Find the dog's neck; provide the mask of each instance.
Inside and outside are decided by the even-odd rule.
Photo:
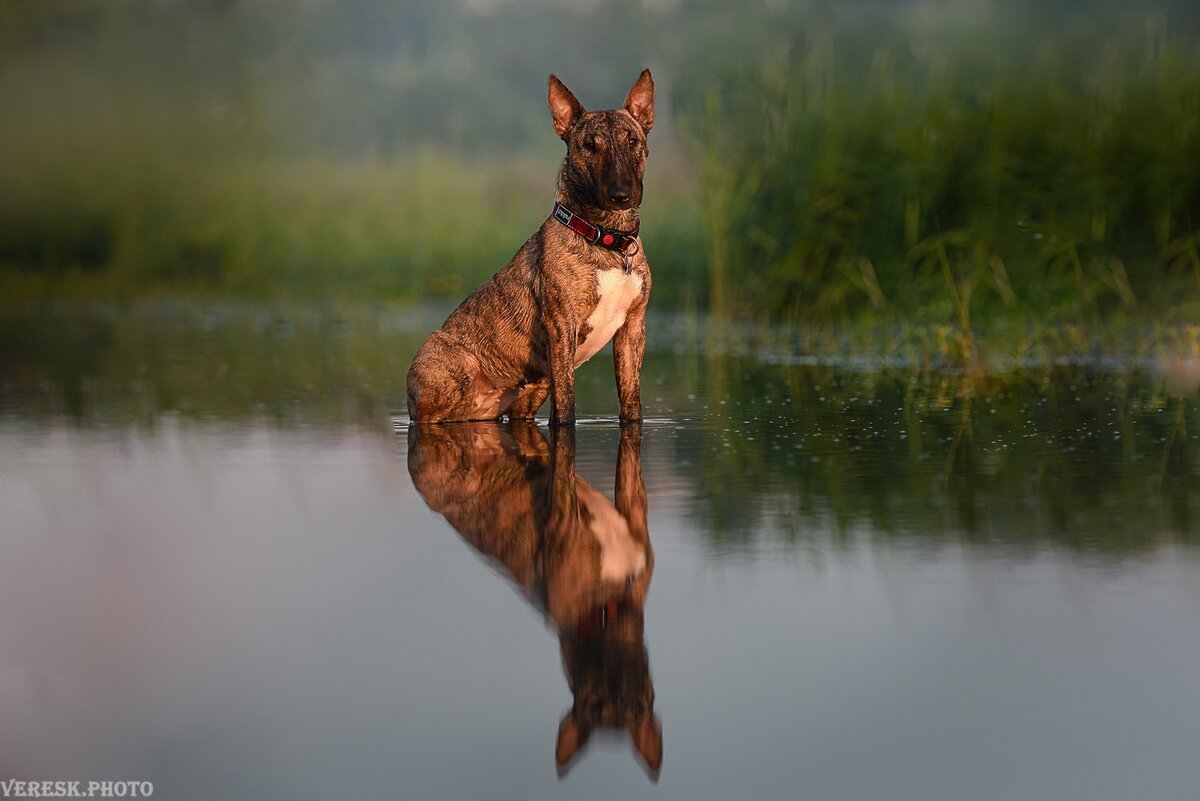
[[[639,225],[639,211],[637,207],[620,210],[604,209],[597,206],[594,201],[581,197],[579,192],[572,192],[567,176],[567,167],[564,162],[555,192],[555,200],[582,217],[589,223],[610,230],[627,232],[636,230]]]

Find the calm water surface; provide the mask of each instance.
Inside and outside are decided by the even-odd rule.
[[[213,308],[9,319],[0,360],[0,778],[152,780],[159,799],[414,798],[1194,799],[1200,784],[1200,418],[1195,395],[1171,387],[1151,371],[1064,366],[979,377],[896,369],[876,373],[832,360],[707,356],[669,340],[648,356],[642,391],[649,418],[639,430],[619,427],[607,352],[580,371],[581,422],[574,437],[552,436],[546,427],[481,424],[418,432],[403,416],[403,372],[424,322],[326,315],[310,320]]]

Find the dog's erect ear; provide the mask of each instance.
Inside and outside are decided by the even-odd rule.
[[[626,97],[624,107],[638,122],[647,133],[654,125],[654,86],[651,74],[649,69],[644,69]]]
[[[628,728],[635,749],[644,761],[644,765],[648,775],[653,781],[657,781],[661,767],[663,754],[663,740],[661,723],[657,716],[648,715],[638,722],[630,724]]]
[[[585,113],[585,109],[571,92],[554,74],[549,77],[548,96],[548,102],[555,131],[564,141],[567,133],[575,122]]]
[[[569,769],[571,761],[587,741],[590,735],[590,729],[581,729],[573,711],[568,712],[561,722],[556,743],[556,767],[559,778],[564,778]]]

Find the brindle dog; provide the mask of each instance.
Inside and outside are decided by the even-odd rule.
[[[621,421],[641,420],[639,379],[645,344],[645,315],[651,284],[650,271],[637,235],[647,153],[647,135],[654,123],[654,86],[649,70],[643,71],[620,109],[588,113],[571,92],[553,74],[549,80],[548,100],[554,129],[566,143],[566,155],[558,181],[555,210],[503,269],[471,294],[425,342],[415,355],[406,378],[409,417],[417,423],[497,419],[532,419],[547,397],[551,397],[551,425],[569,425],[575,422],[574,370],[612,340]],[[568,227],[568,216],[577,228]]]
[[[549,445],[534,423],[464,423],[414,427],[409,431],[408,466],[414,485],[431,509],[443,515],[467,542],[509,578],[535,607],[543,611],[559,636],[563,666],[575,701],[559,727],[554,759],[562,777],[595,731],[625,731],[651,778],[658,778],[663,752],[661,723],[654,711],[654,693],[643,636],[645,598],[655,562],[647,530],[646,495],[640,462],[640,424],[622,425],[616,470],[615,505],[575,473],[574,429],[557,429]]]

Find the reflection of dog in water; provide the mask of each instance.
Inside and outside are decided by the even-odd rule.
[[[627,731],[650,776],[656,780],[662,759],[662,726],[653,711],[654,694],[643,637],[643,606],[654,563],[646,523],[646,495],[640,467],[640,425],[622,426],[616,475],[615,505],[575,473],[575,437],[573,429],[557,431],[550,445],[535,424],[516,423],[464,423],[413,427],[409,430],[408,467],[415,486],[431,509],[441,514],[474,548],[498,565],[536,607],[543,609],[559,635],[564,669],[575,700],[558,731],[556,758],[560,777],[595,730]]]

